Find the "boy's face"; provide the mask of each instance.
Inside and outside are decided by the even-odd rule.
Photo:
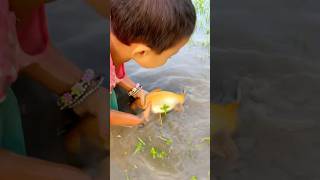
[[[165,50],[161,53],[157,53],[151,49],[145,50],[142,52],[140,52],[133,57],[134,60],[141,66],[145,68],[155,68],[164,65],[170,57],[174,55],[188,42],[189,38],[183,38],[183,39],[179,41],[176,45],[170,48]]]

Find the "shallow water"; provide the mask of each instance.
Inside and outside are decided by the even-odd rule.
[[[187,89],[187,97],[184,112],[170,112],[165,119],[162,128],[159,122],[159,116],[151,116],[151,122],[142,128],[132,128],[112,127],[111,132],[111,150],[110,154],[111,158],[111,179],[124,179],[126,169],[131,179],[187,179],[194,175],[201,179],[208,179],[210,160],[209,144],[205,142],[201,143],[201,139],[210,135],[210,120],[209,103],[210,81],[209,54],[206,48],[192,47],[189,46],[181,50],[179,54],[173,57],[168,64],[163,67],[152,70],[143,69],[132,63],[127,64],[126,67],[129,75],[135,80],[142,83],[147,90],[159,87],[163,89],[177,92],[181,92],[183,89]],[[134,154],[135,146],[138,136],[142,139],[149,145],[154,146],[167,151],[171,150],[167,159],[162,160],[158,159],[154,160],[149,153],[149,147],[145,149],[145,152]],[[159,137],[162,131],[163,136],[172,139],[173,143],[171,147],[165,144]]]
[[[191,40],[187,46],[180,50],[178,54],[172,57],[168,63],[162,67],[154,69],[143,69],[133,62],[126,63],[127,72],[132,79],[143,84],[145,89],[149,91],[158,87],[162,89],[177,92],[187,91],[187,96],[184,108],[184,112],[170,112],[163,120],[163,126],[161,126],[159,115],[152,115],[150,122],[145,126],[141,128],[136,127],[132,128],[116,127],[111,128],[110,150],[111,179],[116,180],[120,179],[141,180],[164,180],[191,179],[192,176],[196,176],[199,180],[210,179],[209,175],[210,171],[210,145],[206,142],[201,142],[201,139],[210,136],[210,72],[209,45],[208,22],[202,14],[198,20],[203,24],[198,26]],[[153,159],[150,153],[151,147],[155,147],[168,153],[168,157],[163,159]],[[146,145],[143,152],[134,153],[138,138],[142,138]],[[123,109],[127,109],[127,100],[120,95],[119,100]],[[172,145],[168,145],[158,137],[162,136],[173,140]]]

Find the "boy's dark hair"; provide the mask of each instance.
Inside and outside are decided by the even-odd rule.
[[[191,36],[194,30],[196,21],[196,12],[191,0],[111,0],[111,30],[121,42],[128,45],[131,43],[143,43],[159,53],[175,45],[178,41]]]

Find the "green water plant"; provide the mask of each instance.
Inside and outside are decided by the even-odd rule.
[[[124,171],[126,179],[126,180],[130,180],[130,178],[128,174],[128,170],[126,170]]]
[[[193,176],[192,175],[191,180],[198,180],[197,176]]]
[[[169,111],[170,106],[166,104],[162,104],[164,105],[159,108],[161,109],[163,114],[166,116]],[[163,120],[161,114],[160,115],[160,121],[161,127],[163,124]]]
[[[138,137],[138,140],[135,146],[135,149],[134,154],[138,153],[143,151],[146,145],[146,144],[142,139]]]
[[[167,157],[168,155],[165,151],[161,151],[161,152],[157,154],[157,156],[159,159],[163,159]]]
[[[205,4],[204,0],[193,0],[193,2],[197,11],[202,14],[204,14],[205,10]]]
[[[160,108],[164,114],[164,115],[168,115],[167,114],[169,110],[170,106],[166,104],[165,104],[161,107]]]
[[[205,137],[200,140],[201,143],[205,142],[209,144],[210,144],[210,137]]]
[[[169,138],[166,138],[162,136],[157,136],[164,142],[166,143],[164,144],[171,145],[173,144],[173,140]]]
[[[157,154],[158,153],[156,148],[152,147],[150,150],[150,154],[154,160],[155,158],[156,160]]]
[[[151,155],[153,159],[162,159],[162,160],[167,157],[168,157],[168,156],[167,152],[163,151],[163,150],[161,151],[158,149],[154,147],[153,146],[150,150],[150,155]]]

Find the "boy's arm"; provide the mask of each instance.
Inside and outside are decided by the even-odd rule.
[[[20,71],[33,79],[37,81],[46,87],[51,91],[59,95],[65,92],[70,90],[73,85],[81,79],[82,73],[81,69],[80,69],[63,56],[59,51],[50,44],[49,44],[47,48],[44,52],[39,55],[34,56],[30,56],[23,54],[21,58],[29,58],[34,59],[29,61],[34,61],[37,63],[33,63]]]
[[[68,180],[72,179],[83,180],[90,180],[91,178],[79,170],[70,166],[59,164],[49,162],[33,158],[17,155],[13,153],[0,149],[0,179],[17,179],[32,180],[36,179],[57,180]]]
[[[128,113],[112,110],[110,112],[110,125],[125,126],[133,126],[141,124],[143,121],[142,119],[137,116]]]
[[[60,53],[56,48],[52,47],[52,45],[48,45],[46,51],[40,55],[36,56],[30,56],[22,54],[20,58],[36,58],[37,62],[21,70],[21,74],[22,72],[34,80],[38,82],[56,94],[60,95],[65,92],[70,91],[71,87],[77,82],[81,79],[83,72],[78,67],[73,64]],[[101,87],[96,91],[85,99],[82,103],[75,107],[74,110],[80,117],[84,116],[88,113],[96,117],[99,122],[106,123],[107,121],[107,94],[106,89]],[[101,135],[107,134],[105,129],[106,125],[104,124],[100,126],[101,128]]]
[[[120,86],[128,92],[136,86],[136,83],[132,80],[131,79],[131,78],[126,75],[118,84]],[[145,96],[149,93],[148,92],[142,89],[142,90],[138,92],[136,96],[137,96],[137,99],[135,103],[136,104],[141,108],[144,107]]]

